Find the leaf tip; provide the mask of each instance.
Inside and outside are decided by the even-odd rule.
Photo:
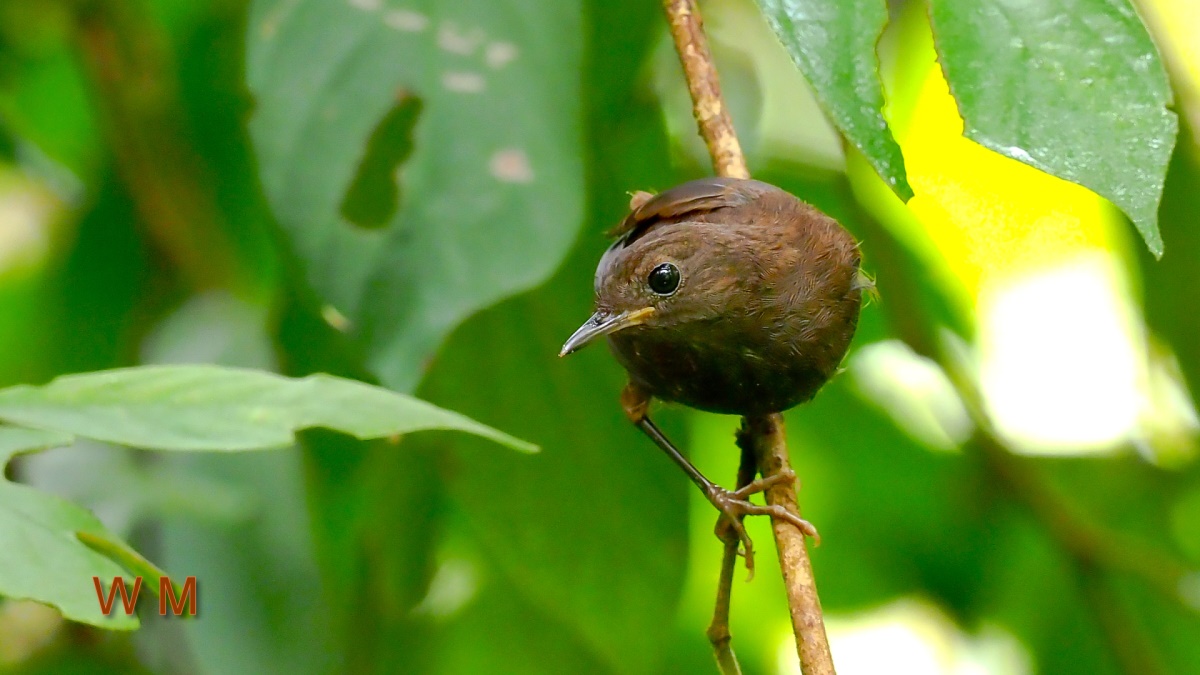
[[[507,444],[514,449],[525,454],[540,454],[542,449],[539,445],[515,438],[507,441]]]
[[[1142,236],[1144,242],[1147,248],[1156,260],[1161,260],[1164,253],[1164,244],[1158,226],[1156,217],[1148,219],[1136,219],[1134,222],[1136,228]]]

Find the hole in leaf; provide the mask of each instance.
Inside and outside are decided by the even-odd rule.
[[[412,134],[422,108],[421,100],[402,91],[396,104],[376,127],[369,140],[366,153],[340,207],[341,215],[355,225],[367,229],[380,229],[388,223],[398,208],[401,198],[397,170],[411,155],[413,148]]]

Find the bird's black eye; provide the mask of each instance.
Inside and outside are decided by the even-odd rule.
[[[680,273],[678,269],[674,264],[668,263],[662,263],[654,268],[650,273],[648,277],[648,285],[654,293],[664,296],[668,296],[674,293],[677,289],[680,283]]]

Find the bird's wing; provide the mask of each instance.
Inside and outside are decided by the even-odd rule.
[[[625,237],[628,242],[636,238],[657,222],[676,221],[690,215],[710,212],[719,209],[744,205],[772,187],[766,184],[751,180],[717,177],[710,177],[687,182],[641,201],[634,199],[635,206],[619,225],[606,233],[609,237]]]

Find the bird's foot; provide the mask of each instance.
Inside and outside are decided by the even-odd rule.
[[[816,544],[820,544],[820,537],[817,530],[812,524],[780,505],[759,505],[748,501],[751,495],[762,492],[782,483],[794,483],[796,479],[795,473],[789,470],[756,480],[733,492],[717,486],[707,494],[708,499],[721,513],[715,531],[718,538],[727,543],[737,539],[742,544],[746,567],[752,579],[754,571],[754,561],[753,544],[742,523],[742,518],[748,515],[766,515],[786,521],[796,527],[805,535],[813,538]]]

